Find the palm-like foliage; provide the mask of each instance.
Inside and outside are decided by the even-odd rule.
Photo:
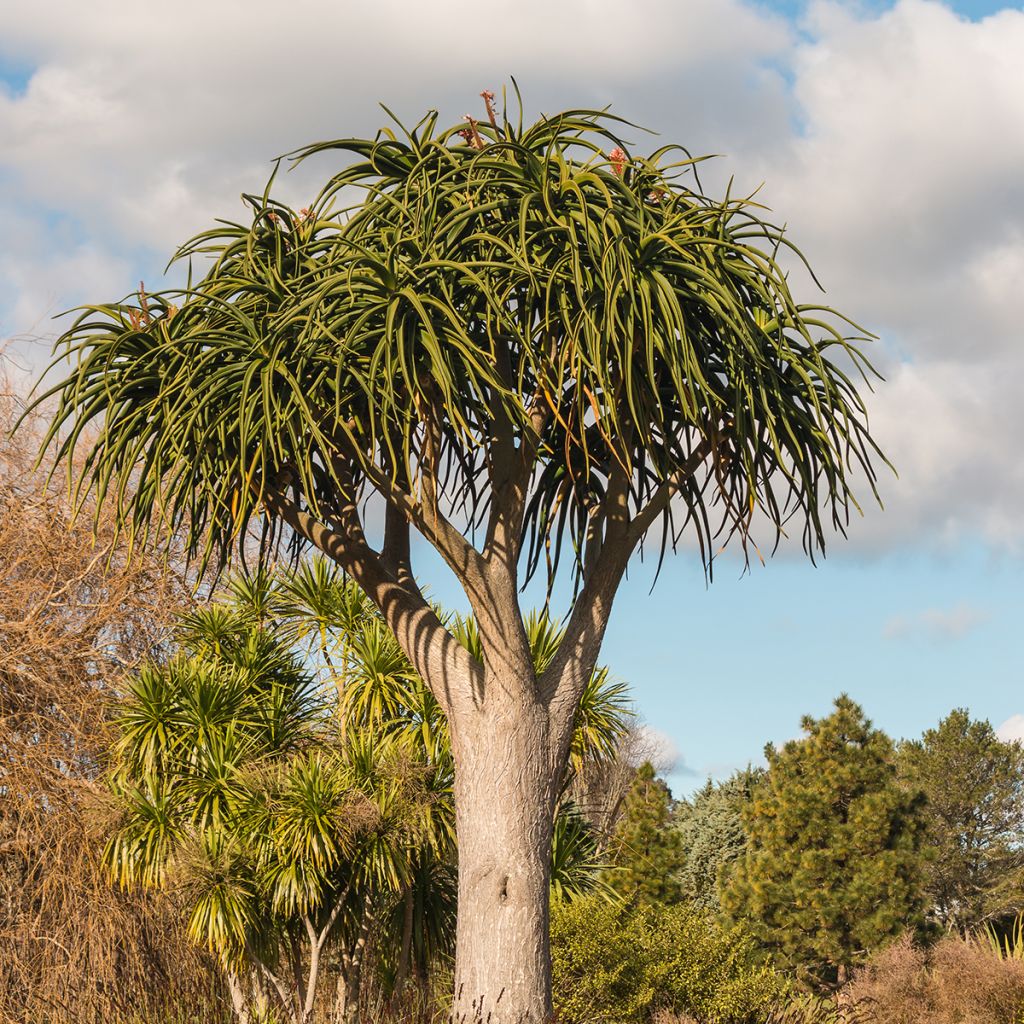
[[[488,508],[490,443],[496,421],[537,451],[540,462],[526,517],[531,569],[545,559],[553,572],[568,534],[580,573],[585,549],[598,544],[598,514],[616,465],[630,474],[629,499],[638,511],[675,479],[705,552],[719,525],[746,536],[755,507],[777,528],[799,512],[810,552],[824,543],[823,511],[842,529],[850,503],[847,462],[859,464],[873,481],[862,402],[842,366],[867,367],[830,309],[796,303],[777,255],[793,246],[746,198],[709,199],[699,190],[692,158],[669,146],[643,158],[625,153],[619,119],[593,111],[569,111],[526,128],[507,120],[438,131],[434,113],[410,131],[315,144],[296,153],[298,161],[329,152],[351,162],[331,178],[307,210],[295,211],[266,193],[247,196],[252,222],[220,224],[184,245],[177,258],[208,257],[211,266],[195,287],[86,308],[61,340],[76,369],[50,392],[61,399],[51,434],[62,453],[87,445],[85,480],[103,497],[111,494],[131,528],[144,531],[159,513],[226,555],[269,491],[294,489],[317,515],[329,516],[337,495],[412,486],[422,471],[476,522]],[[694,474],[694,452],[711,458],[706,479]]]
[[[329,941],[355,943],[367,905],[403,891],[410,881],[418,847],[427,842],[434,801],[407,751],[387,733],[354,735],[340,745],[326,692],[296,659],[287,642],[267,630],[279,592],[276,581],[249,579],[230,581],[231,604],[193,613],[182,622],[178,639],[184,650],[165,666],[147,665],[132,682],[119,712],[120,738],[113,752],[112,785],[122,811],[121,825],[108,843],[105,856],[111,875],[123,885],[176,886],[187,902],[189,935],[216,953],[229,971],[258,973],[274,983],[282,1010],[303,1021],[309,1014],[316,982],[312,959]],[[285,978],[302,979],[304,987],[293,992]]]
[[[302,976],[293,941],[311,926],[323,950],[336,946],[341,967],[357,985],[354,947],[373,918],[383,975],[399,986],[415,965],[421,977],[438,955],[451,953],[456,890],[452,755],[447,720],[429,689],[414,670],[392,634],[351,582],[316,560],[287,571],[233,576],[226,581],[222,601],[182,617],[176,635],[180,652],[164,665],[146,664],[131,681],[118,710],[119,739],[112,751],[111,783],[121,810],[121,823],[105,849],[111,876],[124,886],[175,887],[187,905],[189,935],[218,955],[228,970],[272,978],[282,1008],[302,1020],[309,992],[290,992],[284,977]],[[573,772],[613,755],[630,716],[623,687],[600,668],[590,682],[573,739]],[[556,817],[551,892],[563,900],[598,889],[601,865],[591,828],[571,804],[562,804]],[[563,635],[546,614],[529,615],[526,628],[538,668],[554,656]],[[473,620],[451,617],[453,630],[471,650],[477,636]]]
[[[606,862],[599,856],[597,838],[591,825],[573,804],[565,803],[560,806],[554,825],[552,852],[551,893],[554,898],[564,901],[570,901],[586,894],[599,893],[612,901],[618,897],[602,877],[602,870],[607,868]]]

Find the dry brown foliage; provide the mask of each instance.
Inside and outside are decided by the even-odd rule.
[[[0,384],[0,1022],[69,1021],[189,1020],[202,1009],[202,1020],[215,1020],[220,1002],[216,979],[203,957],[188,944],[168,907],[150,898],[124,895],[109,888],[101,872],[97,812],[104,802],[97,778],[109,733],[110,697],[124,671],[163,647],[172,615],[189,597],[183,578],[165,562],[141,554],[129,560],[114,540],[111,521],[102,517],[93,534],[93,509],[87,505],[76,522],[59,480],[45,493],[42,474],[32,469],[41,423],[29,422],[12,438],[9,432],[20,410],[19,400]]]
[[[672,769],[671,763],[663,763],[664,755],[659,749],[657,742],[642,728],[630,728],[618,743],[615,756],[587,766],[584,774],[574,778],[568,795],[580,808],[599,838],[599,849],[603,851],[620,818],[625,799],[635,781],[637,770],[644,762],[650,762],[657,771],[661,772]]]
[[[1018,1024],[1024,1011],[1024,961],[998,958],[987,945],[975,940],[949,936],[925,952],[906,937],[874,956],[866,967],[858,973],[848,990],[851,1004],[857,1008],[857,1019],[864,1024]]]

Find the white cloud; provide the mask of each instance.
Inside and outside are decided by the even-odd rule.
[[[1018,440],[1024,433],[1024,411],[1017,405],[1015,377],[1024,370],[1024,359],[1016,356],[997,362],[942,359],[895,365],[885,383],[878,386],[871,403],[873,431],[898,471],[898,477],[883,470],[879,485],[885,511],[867,505],[865,521],[854,523],[850,535],[859,549],[881,549],[921,542],[947,548],[966,538],[979,538],[1014,552],[1024,548],[1024,535],[1018,509],[1024,498],[1024,462],[1020,458]]]
[[[313,139],[373,133],[387,118],[376,104],[381,100],[412,124],[434,105],[448,122],[482,106],[477,93],[518,76],[529,116],[567,106],[616,103],[617,112],[672,127],[648,115],[652,104],[670,103],[674,117],[710,124],[723,107],[750,108],[747,125],[770,120],[747,69],[784,52],[792,37],[783,20],[736,0],[645,0],[643,7],[593,0],[485,5],[465,0],[413,5],[394,0],[359,7],[309,0],[289,4],[183,1],[170,19],[161,7],[106,0],[84,7],[69,0],[43,0],[31,8],[0,5],[0,53],[34,70],[25,89],[13,95],[0,91],[0,176],[13,207],[34,219],[41,239],[51,234],[50,220],[67,219],[107,265],[115,284],[98,292],[104,298],[121,296],[142,272],[150,283],[176,245],[217,217],[242,215],[238,194],[262,189],[275,156]],[[24,257],[10,239],[1,239],[0,259],[21,260],[21,278],[38,275],[48,283],[27,286],[15,301],[0,293],[0,338],[29,332],[52,311],[97,298],[95,274],[69,278],[55,295],[53,261],[68,251],[54,242],[40,260]],[[323,176],[326,159],[277,180],[284,198],[304,204]],[[664,94],[641,90],[629,101],[629,84],[659,77],[670,83]]]
[[[1015,714],[1009,718],[997,727],[996,732],[997,737],[1005,742],[1018,741],[1024,742],[1024,714]]]
[[[854,315],[862,312],[916,356],[962,358],[966,353],[994,355],[1020,331],[1007,313],[1015,307],[1013,291],[1000,286],[1007,276],[1001,269],[993,280],[984,272],[995,264],[1014,266],[1024,251],[1024,181],[1019,173],[1024,153],[1024,12],[1009,11],[979,24],[963,21],[942,5],[924,0],[905,0],[878,18],[859,20],[844,5],[819,3],[813,9],[814,41],[798,49],[794,90],[803,130],[789,141],[788,152],[762,164],[768,179],[767,195],[781,207],[806,247],[828,266],[828,283]]]
[[[661,730],[647,724],[641,724],[634,729],[635,734],[631,754],[635,759],[650,761],[657,772],[663,774],[687,775],[693,773],[682,762],[679,750],[673,738]]]
[[[961,603],[951,608],[929,608],[911,615],[901,615],[890,617],[883,626],[882,635],[889,639],[902,639],[922,636],[939,641],[960,639],[987,620],[990,616],[985,610],[973,607],[965,603]]]
[[[668,0],[647,0],[642,9],[594,0],[570,0],[554,5],[537,0],[498,6],[459,0],[413,5],[394,0],[358,7],[305,0],[291,5],[183,2],[170,20],[161,8],[109,0],[84,8],[67,0],[47,0],[29,10],[12,7],[0,14],[0,36],[9,50],[39,65],[22,96],[0,99],[0,133],[5,139],[4,163],[20,176],[20,187],[34,197],[91,210],[90,224],[103,223],[131,240],[170,246],[224,208],[241,190],[261,187],[273,156],[316,138],[372,131],[384,120],[377,99],[414,121],[434,104],[453,119],[480,106],[477,93],[517,74],[532,110],[592,100],[602,92],[614,93],[635,77],[703,70],[724,80],[746,62],[781,52],[789,37],[783,22],[733,0],[694,0],[683,7]]]
[[[1024,324],[1019,315],[1019,292],[1024,260],[1024,102],[1024,11],[1007,10],[976,24],[959,18],[945,6],[925,0],[903,0],[879,16],[858,15],[853,5],[820,2],[811,6],[807,28],[811,37],[799,46],[792,64],[799,128],[772,146],[743,153],[752,183],[765,179],[764,198],[786,221],[828,288],[826,300],[883,336],[872,355],[887,377],[869,401],[873,431],[899,472],[898,480],[883,472],[880,484],[886,512],[867,510],[867,520],[850,526],[853,550],[878,550],[914,542],[942,546],[978,539],[1015,551],[1024,549],[1024,467],[1018,450],[1024,419],[1017,383],[1024,372]]]
[[[973,24],[933,0],[902,0],[884,14],[867,14],[852,3],[814,2],[798,36],[781,18],[743,0],[646,0],[632,5],[600,0],[483,5],[463,0],[414,5],[388,0],[360,7],[309,0],[289,4],[184,1],[174,11],[117,0],[42,2],[0,7],[0,52],[36,68],[24,93],[0,93],[0,172],[5,198],[0,214],[18,226],[0,241],[0,337],[50,331],[48,314],[91,297],[115,298],[160,267],[175,245],[215,217],[239,213],[238,194],[261,188],[273,156],[311,139],[372,132],[383,120],[378,98],[411,120],[432,104],[449,120],[478,105],[477,92],[518,76],[530,114],[576,104],[613,104],[615,111],[658,129],[664,140],[731,155],[704,175],[717,184],[736,172],[740,189],[767,182],[761,196],[786,221],[829,289],[827,300],[883,335],[875,355],[889,379],[869,401],[875,433],[900,472],[899,481],[882,476],[886,511],[851,525],[852,550],[871,551],[909,543],[948,544],[975,537],[1012,550],[1024,548],[1024,464],[1018,450],[1024,419],[1016,382],[1024,377],[1024,349],[1018,299],[1024,255],[1024,12],[1010,9]],[[288,198],[305,199],[324,163],[282,180]]]

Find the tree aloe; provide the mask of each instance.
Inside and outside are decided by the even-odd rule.
[[[497,111],[487,93],[487,119],[439,131],[435,113],[412,129],[310,145],[294,157],[337,161],[307,209],[294,210],[266,192],[248,197],[251,221],[219,224],[184,246],[180,259],[211,259],[203,276],[187,289],[87,307],[63,337],[60,357],[74,366],[48,393],[59,401],[50,438],[58,456],[86,449],[82,485],[116,506],[124,527],[141,539],[152,527],[187,531],[192,551],[221,562],[242,545],[250,525],[321,550],[346,570],[376,606],[445,714],[452,736],[460,852],[456,1016],[538,1021],[550,1014],[548,899],[552,826],[578,705],[592,673],[620,580],[644,537],[661,553],[687,531],[705,557],[732,536],[747,550],[755,523],[777,539],[791,519],[811,556],[823,548],[828,524],[844,529],[851,505],[850,466],[874,479],[865,407],[847,371],[866,368],[840,317],[795,301],[777,257],[790,243],[746,198],[703,196],[689,156],[668,145],[647,156],[630,154],[618,134],[625,124],[603,112],[569,111],[526,125]],[[533,662],[520,608],[520,586],[538,570],[553,580],[561,567],[576,583],[562,643],[540,673]],[[411,531],[433,545],[464,588],[479,629],[479,654],[467,652],[423,596],[413,575]],[[365,496],[374,494],[384,506],[381,540],[367,527]]]

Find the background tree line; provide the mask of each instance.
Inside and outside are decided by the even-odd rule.
[[[444,1013],[451,967],[457,851],[452,826],[450,741],[443,715],[378,615],[337,571],[316,560],[287,573],[237,575],[212,604],[194,602],[174,560],[126,559],[124,549],[71,524],[63,495],[44,492],[26,453],[5,435],[2,487],[0,859],[0,1008],[8,1021],[427,1019]],[[805,737],[766,752],[767,768],[748,768],[675,802],[631,730],[627,690],[600,668],[581,705],[554,831],[552,917],[556,1004],[562,1020],[736,1022],[845,1019],[898,1020],[912,998],[914,1019],[956,1020],[966,998],[982,1000],[979,1020],[1013,1021],[1024,993],[1012,922],[1024,905],[1024,762],[1019,744],[1000,742],[989,725],[958,709],[918,740],[894,744],[846,697],[822,720],[804,720]],[[542,615],[525,624],[538,665],[557,650],[558,630]],[[476,642],[472,620],[450,619],[467,648]]]

